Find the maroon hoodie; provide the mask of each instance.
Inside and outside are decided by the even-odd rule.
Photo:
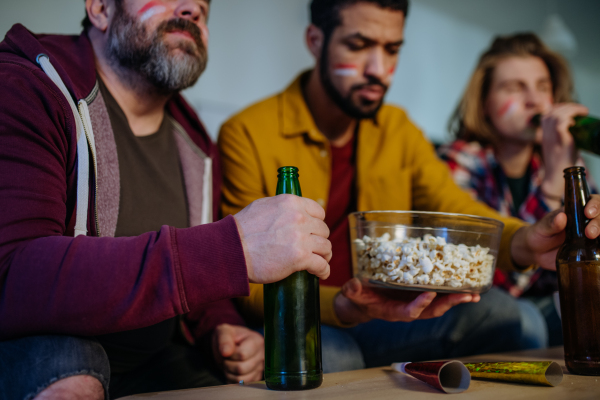
[[[97,335],[140,328],[183,314],[196,338],[206,334],[220,323],[244,324],[228,298],[248,295],[248,278],[240,237],[233,216],[217,222],[200,225],[202,214],[216,221],[220,191],[220,174],[217,151],[194,112],[179,94],[169,101],[167,108],[173,118],[189,207],[190,228],[180,229],[164,226],[157,232],[151,232],[135,237],[114,238],[119,202],[119,173],[116,147],[105,104],[97,88],[94,54],[87,35],[74,36],[34,35],[18,23],[10,29],[0,47],[0,340],[43,334]],[[64,96],[35,61],[40,53],[46,54],[75,101],[86,98],[96,142],[97,172],[91,161],[87,235],[73,237],[76,201],[77,163],[75,119]],[[207,160],[212,166],[212,175],[205,169]]]

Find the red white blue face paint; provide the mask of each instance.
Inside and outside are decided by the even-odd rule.
[[[339,63],[334,65],[333,74],[339,76],[357,76],[358,74],[358,70],[355,64],[347,64]]]
[[[388,74],[389,78],[388,85],[391,84],[391,83],[393,80],[396,67],[396,64],[395,64],[389,69]]]
[[[149,2],[140,9],[137,14],[139,15],[140,22],[144,22],[149,19],[156,15],[164,13],[167,9],[161,2],[153,0]]]
[[[510,118],[518,111],[519,107],[519,102],[515,100],[507,100],[498,111],[498,116],[503,119],[507,119]]]

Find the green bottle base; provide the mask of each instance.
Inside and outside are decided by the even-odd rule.
[[[297,373],[295,374],[282,374],[272,375],[266,378],[266,384],[269,389],[283,391],[292,391],[313,389],[321,386],[323,379],[323,374],[321,373],[314,374],[302,373]]]

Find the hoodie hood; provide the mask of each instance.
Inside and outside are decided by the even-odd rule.
[[[87,34],[83,32],[79,36],[35,34],[30,31],[20,24],[15,24],[8,32],[0,46],[0,57],[9,59],[13,62],[18,63],[27,68],[34,68],[39,69],[36,59],[39,54],[46,54],[71,94],[76,100],[86,98],[93,90],[96,82],[95,61],[93,50]]]

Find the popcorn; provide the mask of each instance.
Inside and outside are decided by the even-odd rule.
[[[400,240],[391,240],[390,233],[386,233],[380,237],[374,238],[365,235],[362,239],[355,239],[354,248],[357,254],[358,267],[360,275],[368,278],[385,282],[439,286],[447,286],[452,288],[481,287],[488,285],[492,279],[492,269],[494,261],[494,256],[488,253],[491,249],[479,246],[468,246],[464,244],[448,244],[443,237],[437,237],[427,234],[420,238],[407,238]]]

